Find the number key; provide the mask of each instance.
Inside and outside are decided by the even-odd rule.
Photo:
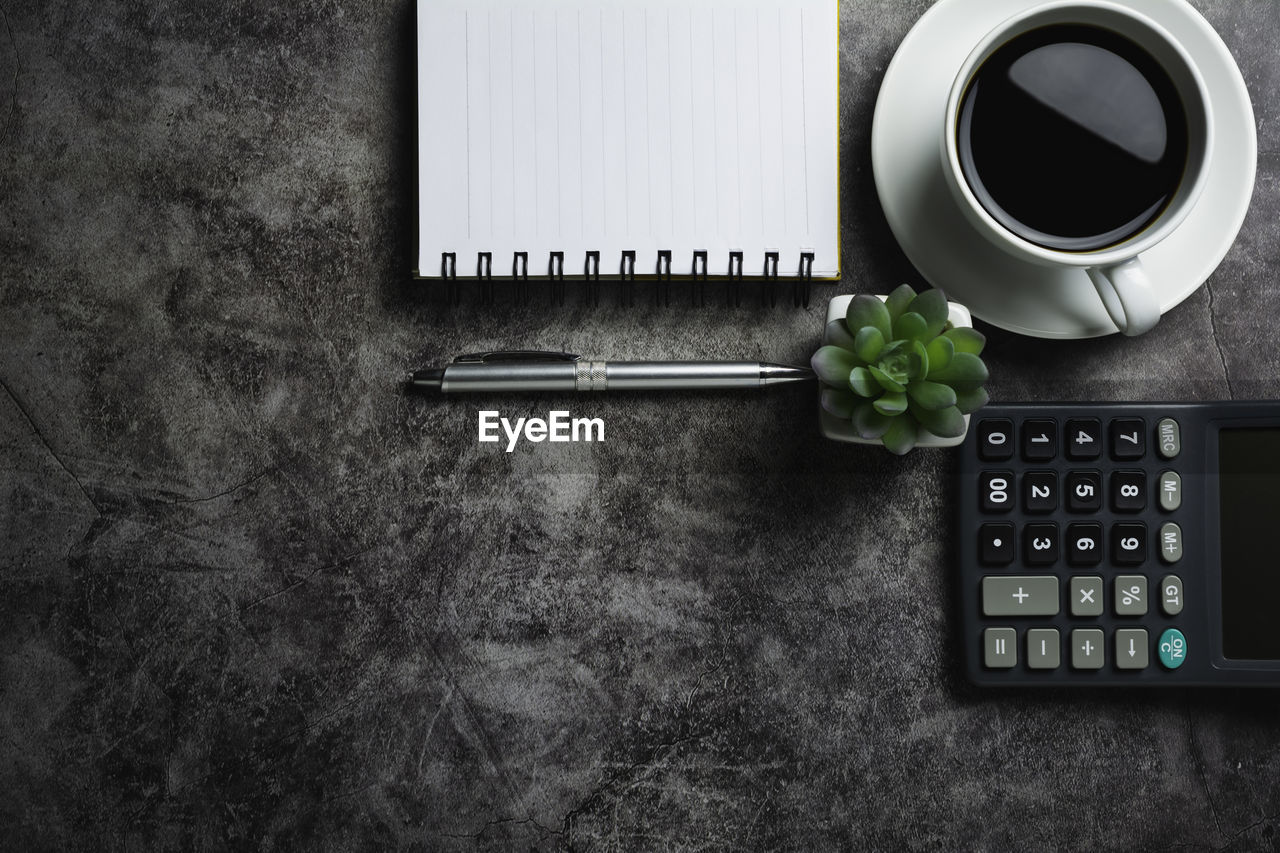
[[[1147,537],[1147,530],[1145,524],[1138,522],[1132,523],[1117,523],[1112,526],[1112,537],[1111,548],[1112,560],[1118,565],[1139,565],[1146,561]]]
[[[1068,458],[1074,460],[1090,460],[1097,459],[1101,453],[1101,426],[1098,419],[1071,419],[1066,422],[1066,453]]]
[[[1140,512],[1145,509],[1147,504],[1146,491],[1146,472],[1134,470],[1114,471],[1111,476],[1111,501],[1112,509],[1116,512]]]
[[[1057,524],[1053,523],[1031,523],[1024,528],[1024,562],[1029,565],[1050,565],[1056,562],[1058,558],[1059,548],[1058,540],[1059,532]]]
[[[1112,458],[1119,460],[1133,460],[1142,458],[1145,454],[1146,446],[1146,432],[1145,421],[1140,418],[1117,418],[1110,422],[1110,439]]]
[[[1013,423],[1008,419],[985,419],[981,421],[978,428],[979,442],[978,449],[980,458],[986,461],[1003,461],[1011,458],[1014,452],[1013,431]]]
[[[1024,509],[1030,513],[1045,513],[1054,511],[1058,506],[1057,489],[1057,474],[1052,471],[1030,471],[1024,477]]]
[[[1087,471],[1073,471],[1068,474],[1066,480],[1066,496],[1068,509],[1073,512],[1095,512],[1101,509],[1102,502],[1101,493],[1102,488],[1101,473]]]
[[[1055,421],[1046,419],[1032,419],[1024,422],[1022,429],[1022,451],[1024,459],[1028,461],[1050,461],[1056,456],[1057,435],[1057,425]]]
[[[980,480],[980,499],[983,510],[989,512],[1002,512],[1011,510],[1014,504],[1013,497],[1013,488],[1014,476],[1011,471],[990,471],[981,473]]]
[[[1083,566],[1098,565],[1103,559],[1102,524],[1094,522],[1071,523],[1067,528],[1067,560],[1072,565]]]

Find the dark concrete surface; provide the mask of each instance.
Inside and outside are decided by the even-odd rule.
[[[585,849],[1277,849],[1280,823],[1280,699],[1275,692],[1003,693],[971,689],[959,676],[950,565],[953,456],[918,450],[905,458],[827,443],[818,435],[811,389],[739,396],[424,401],[400,395],[402,371],[484,346],[565,347],[608,357],[745,356],[803,361],[818,341],[825,296],[920,282],[892,241],[870,182],[869,133],[876,89],[895,47],[928,2],[842,2],[844,284],[823,289],[808,311],[743,307],[657,308],[642,288],[634,305],[587,306],[572,286],[566,307],[446,304],[408,276],[413,222],[413,9],[408,1],[4,2],[0,7],[0,841],[2,849],[562,848]],[[1280,55],[1280,5],[1268,0],[1196,0],[1239,58],[1256,107],[1261,155],[1254,203],[1238,242],[1211,281],[1142,339],[1051,344],[994,333],[989,353],[995,399],[1275,397],[1280,391]],[[604,444],[501,447],[476,443],[477,409],[532,416],[563,406],[606,421]]]

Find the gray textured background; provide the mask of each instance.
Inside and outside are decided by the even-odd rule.
[[[817,342],[823,310],[740,308],[656,308],[642,288],[634,306],[587,308],[572,287],[565,308],[447,306],[407,279],[413,218],[413,9],[408,1],[0,3],[0,692],[0,846],[77,848],[357,846],[714,849],[748,847],[1271,848],[1280,843],[1280,699],[1273,693],[988,693],[960,681],[949,564],[952,456],[918,451],[905,458],[827,443],[817,434],[811,389],[742,396],[570,399],[575,414],[605,418],[605,444],[525,447],[510,455],[475,440],[477,400],[406,400],[396,386],[403,369],[488,345],[560,347],[607,356],[748,356],[803,361]],[[1239,58],[1255,104],[1261,152],[1254,204],[1239,240],[1213,279],[1143,339],[1048,344],[994,333],[989,354],[995,399],[1248,397],[1280,395],[1276,270],[1280,264],[1280,4],[1263,0],[1196,0]],[[895,47],[928,2],[842,2],[843,291],[866,292],[917,279],[889,235],[870,182],[869,133],[876,88]],[[543,414],[561,399],[497,400],[506,415]]]

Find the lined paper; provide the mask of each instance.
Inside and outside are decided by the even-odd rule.
[[[566,275],[584,273],[587,251],[599,251],[602,275],[618,274],[623,252],[635,251],[637,274],[658,273],[659,251],[671,251],[673,274],[692,274],[694,252],[707,251],[709,274],[728,275],[730,252],[742,252],[744,275],[763,275],[766,252],[778,252],[780,276],[798,275],[802,253],[812,253],[814,277],[839,277],[838,206],[837,8],[831,0],[594,0],[418,0],[420,276],[441,276],[443,253],[455,253],[458,276],[477,275],[480,253],[491,253],[494,276],[512,275],[515,252],[528,252],[529,275],[549,274],[551,252],[563,252]]]

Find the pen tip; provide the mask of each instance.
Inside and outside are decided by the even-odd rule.
[[[443,368],[430,368],[413,372],[408,378],[406,385],[406,391],[427,392],[438,392],[442,390],[444,372]]]

